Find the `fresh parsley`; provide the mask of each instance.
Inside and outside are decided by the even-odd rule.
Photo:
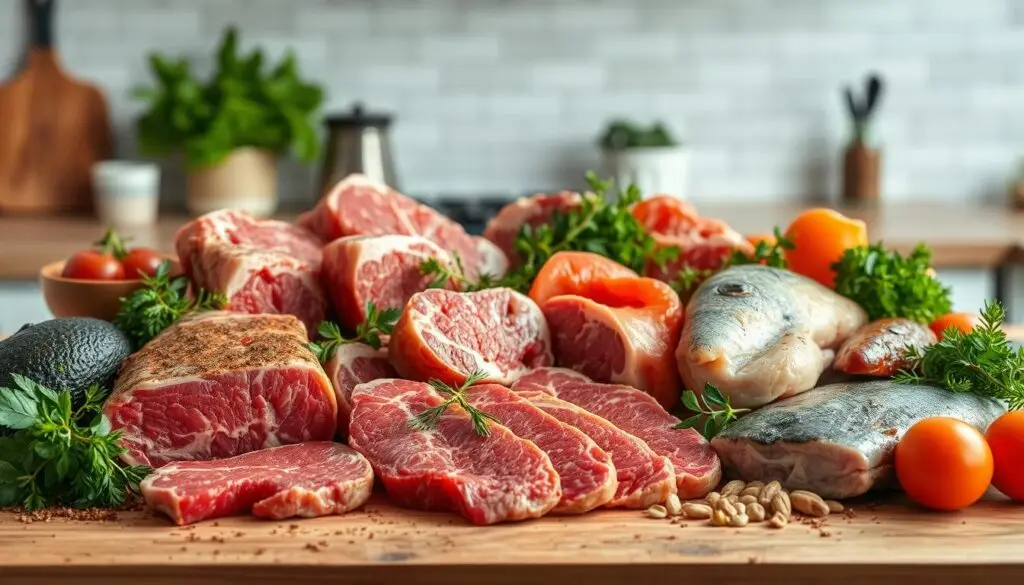
[[[691,411],[698,413],[683,420],[672,428],[677,429],[683,429],[696,428],[702,418],[706,418],[701,433],[708,441],[727,427],[741,413],[750,411],[747,409],[736,409],[732,407],[728,398],[723,396],[719,389],[711,383],[706,383],[702,395],[698,398],[697,394],[691,390],[686,390],[682,396],[683,405]]]
[[[477,280],[473,280],[468,276],[458,252],[452,252],[452,262],[445,262],[435,258],[430,258],[421,262],[420,267],[421,274],[433,277],[427,288],[445,288],[452,286],[461,292],[470,292],[499,287],[522,288],[520,283],[512,276],[498,278],[487,273],[479,275]]]
[[[165,260],[161,264],[153,276],[142,275],[143,287],[126,298],[121,298],[121,306],[113,322],[118,327],[128,335],[136,348],[141,347],[162,331],[174,323],[187,313],[223,309],[227,304],[227,297],[218,293],[210,293],[201,289],[196,294],[195,298],[189,298],[187,293],[188,281],[184,276],[170,278],[170,262]]]
[[[713,274],[716,270],[696,268],[688,264],[684,264],[679,269],[675,277],[669,285],[676,291],[683,303],[686,303],[703,281]]]
[[[857,247],[847,250],[833,268],[836,272],[835,291],[855,301],[865,309],[870,320],[895,317],[901,317],[927,324],[952,310],[950,289],[942,285],[934,276],[931,266],[931,249],[920,243],[906,258],[896,251],[887,249],[879,243],[874,245]]]
[[[428,383],[440,394],[446,397],[443,403],[422,412],[409,421],[411,427],[418,430],[429,430],[436,427],[445,411],[454,403],[464,409],[469,415],[475,432],[480,436],[490,436],[488,421],[499,422],[496,417],[480,410],[470,404],[466,397],[467,390],[475,384],[485,379],[488,375],[481,371],[476,371],[468,376],[461,385],[454,387],[432,378]]]
[[[317,330],[320,340],[309,343],[309,347],[321,363],[325,363],[333,357],[339,346],[351,343],[364,343],[376,349],[380,348],[382,344],[381,335],[390,335],[395,323],[401,315],[401,309],[392,308],[381,311],[372,303],[367,303],[367,317],[356,329],[354,337],[348,338],[344,337],[339,326],[335,323],[328,321],[324,321],[320,323]]]
[[[912,367],[897,374],[894,381],[907,384],[920,383],[936,385],[954,392],[972,393],[1005,401],[1011,409],[1024,409],[1024,348],[1013,349],[1002,327],[1006,312],[998,301],[987,302],[981,314],[978,325],[966,333],[954,328],[948,328],[939,342],[922,348],[908,344],[905,356],[913,363]]]
[[[121,463],[118,457],[126,451],[118,443],[121,433],[111,429],[111,423],[101,411],[106,392],[96,385],[87,390],[85,404],[73,410],[69,391],[54,391],[18,374],[11,374],[15,388],[0,388],[0,427],[6,427],[15,431],[12,435],[0,437],[0,506],[21,505],[30,510],[55,505],[70,505],[76,507],[115,507],[124,503],[127,496],[138,492],[138,484],[151,470],[144,466],[128,466]]]
[[[777,225],[773,231],[775,240],[772,244],[762,240],[756,244],[753,254],[749,255],[735,249],[727,262],[727,266],[749,264],[762,264],[773,267],[782,268],[788,267],[784,254],[786,250],[795,250],[795,245],[792,240],[785,237]]]

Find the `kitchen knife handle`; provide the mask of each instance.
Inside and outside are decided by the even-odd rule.
[[[57,0],[25,0],[31,28],[31,43],[32,47],[47,48],[52,47],[53,41],[53,6]]]

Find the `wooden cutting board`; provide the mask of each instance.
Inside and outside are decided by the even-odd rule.
[[[30,21],[31,41],[24,69],[13,78],[0,86],[0,179],[0,213],[48,214],[91,211],[93,203],[90,170],[95,162],[111,157],[113,146],[106,101],[96,87],[73,79],[61,68],[53,40],[53,14],[56,0],[24,0]]]

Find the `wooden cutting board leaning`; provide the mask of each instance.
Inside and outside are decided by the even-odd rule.
[[[44,214],[89,212],[93,204],[90,171],[93,164],[112,156],[113,144],[106,100],[96,87],[71,78],[61,66],[54,46],[53,15],[56,0],[24,0],[30,24],[31,39],[24,68],[11,79],[0,85],[0,174],[0,213]]]

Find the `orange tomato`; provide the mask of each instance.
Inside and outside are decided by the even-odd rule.
[[[896,473],[900,484],[911,499],[926,507],[948,511],[961,509],[971,505],[981,498],[989,486],[993,476],[993,454],[981,433],[963,421],[946,417],[935,417],[922,420],[911,427],[898,444],[895,451],[895,461]]]
[[[835,274],[831,265],[839,260],[847,249],[868,244],[866,224],[860,220],[849,218],[833,210],[822,208],[815,208],[803,212],[790,224],[785,233],[786,238],[794,244],[794,249],[785,251],[785,256],[790,270],[809,277],[830,288],[834,285]]]
[[[565,294],[579,294],[579,290],[589,282],[612,277],[637,277],[638,275],[631,269],[603,256],[588,252],[565,251],[556,253],[541,267],[529,291],[529,297],[539,304],[552,297]]]
[[[931,323],[929,327],[935,334],[938,339],[942,339],[944,331],[948,328],[953,328],[965,333],[970,332],[977,323],[977,315],[970,313],[952,313],[942,316]]]
[[[986,434],[986,438],[991,449],[994,462],[994,471],[992,484],[1004,494],[1015,500],[1024,502],[1024,411],[1012,411],[997,419],[989,428]]]

